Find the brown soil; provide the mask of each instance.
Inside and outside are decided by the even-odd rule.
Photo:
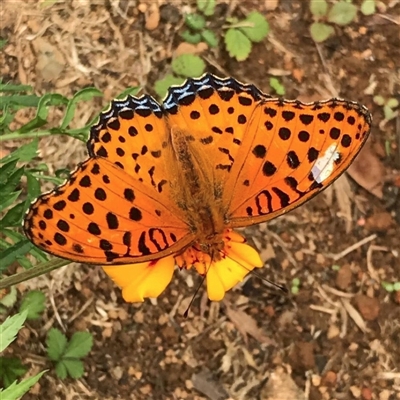
[[[287,91],[286,97],[313,100],[337,96],[359,101],[369,107],[374,117],[370,152],[383,171],[384,196],[381,200],[345,176],[315,200],[270,223],[247,230],[247,237],[258,247],[265,262],[260,276],[289,287],[293,278],[300,278],[300,289],[298,295],[286,295],[269,288],[259,277],[251,276],[220,303],[210,303],[204,294],[196,299],[186,320],[183,315],[200,277],[185,273],[177,273],[172,283],[157,301],[131,305],[123,302],[120,292],[99,268],[76,265],[67,267],[18,286],[20,292],[39,287],[49,296],[48,307],[41,321],[27,324],[11,350],[22,357],[34,372],[51,366],[45,357],[44,344],[47,330],[54,325],[68,334],[86,329],[94,335],[95,345],[86,360],[83,379],[59,381],[51,369],[24,399],[262,399],[333,399],[400,400],[400,293],[387,293],[381,286],[383,281],[396,282],[400,275],[400,201],[391,179],[400,169],[400,121],[390,120],[381,130],[382,108],[373,103],[373,95],[399,98],[400,76],[400,1],[383,1],[375,16],[361,16],[345,28],[335,27],[335,36],[318,46],[310,38],[308,29],[312,21],[307,2],[279,0],[220,3],[212,20],[218,28],[227,14],[240,17],[255,9],[263,13],[271,24],[271,33],[262,43],[255,45],[249,59],[240,63],[232,60],[223,49],[205,51],[209,72],[232,76],[244,82],[252,82],[269,93],[269,76],[278,76]],[[55,91],[67,96],[86,86],[95,86],[105,93],[102,106],[128,86],[141,85],[146,92],[153,93],[154,81],[169,71],[172,53],[179,43],[183,12],[194,6],[185,1],[97,1],[45,2],[5,0],[0,11],[1,37],[8,40],[0,59],[3,81],[33,85],[37,94]],[[41,158],[52,170],[74,166],[86,157],[84,144],[70,138],[55,137],[41,139]],[[80,105],[73,126],[82,126],[101,110],[99,101]],[[55,125],[62,115],[57,109],[50,115]],[[17,122],[23,124],[28,116],[21,113]],[[20,142],[5,143],[6,148],[16,147]]]

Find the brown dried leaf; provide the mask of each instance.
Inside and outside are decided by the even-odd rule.
[[[288,374],[280,367],[276,371],[271,374],[268,380],[261,393],[260,400],[306,400],[305,394],[296,384]]]
[[[206,370],[197,374],[193,374],[191,379],[193,384],[193,387],[204,395],[211,400],[227,400],[229,397],[229,395],[220,383],[215,381],[212,376],[212,374]]]
[[[373,151],[370,142],[367,143],[348,169],[348,173],[351,177],[354,180],[361,186],[368,191],[380,199],[383,199],[383,186],[385,174],[385,169],[382,163]]]
[[[237,310],[233,308],[226,302],[224,302],[226,306],[226,312],[227,316],[236,327],[243,337],[246,344],[248,343],[247,334],[251,336],[261,343],[264,343],[268,345],[275,345],[276,343],[268,337],[258,328],[256,320],[241,310]]]

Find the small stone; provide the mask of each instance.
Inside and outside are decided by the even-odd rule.
[[[364,319],[368,321],[372,321],[376,319],[379,315],[380,307],[379,300],[376,298],[371,298],[367,296],[361,294],[354,297],[354,302],[356,307]]]
[[[361,395],[363,400],[371,400],[372,398],[372,390],[370,388],[364,387],[361,391]]]
[[[334,387],[336,383],[337,379],[337,375],[336,373],[332,371],[328,371],[322,378],[321,383],[321,385],[330,387]]]
[[[352,273],[351,268],[349,264],[344,264],[339,270],[336,277],[336,284],[338,288],[342,290],[346,290],[350,285],[352,281]]]
[[[290,356],[292,363],[294,369],[303,370],[312,370],[315,366],[314,348],[313,343],[307,342],[297,342],[293,348],[292,352],[291,352]]]
[[[303,261],[304,259],[304,254],[303,252],[299,250],[298,252],[297,250],[294,254],[295,259],[298,261]]]
[[[385,232],[395,224],[394,220],[389,212],[381,212],[374,214],[365,220],[365,228],[370,231],[377,232]]]
[[[160,12],[158,7],[156,3],[152,3],[150,7],[149,12],[146,18],[145,28],[150,31],[154,30],[158,27],[160,20]]]
[[[111,327],[109,327],[105,328],[102,332],[102,337],[105,338],[110,338],[112,336],[113,330]]]
[[[137,311],[139,312],[136,312],[133,318],[136,323],[143,323],[144,321],[144,313],[141,311]]]
[[[355,386],[351,386],[349,389],[353,396],[353,397],[357,399],[361,397],[361,391],[359,387]]]
[[[339,336],[340,332],[340,329],[335,325],[330,325],[327,332],[327,337],[328,339],[332,339]]]
[[[119,367],[121,366],[117,366],[113,368],[112,367],[111,373],[116,380],[120,380],[122,378],[123,372],[123,368]]]
[[[322,254],[318,253],[316,257],[316,263],[322,265],[323,263],[324,265],[326,260],[325,258]]]

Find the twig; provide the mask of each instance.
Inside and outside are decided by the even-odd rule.
[[[337,254],[329,253],[325,254],[325,256],[331,258],[335,261],[337,261],[365,244],[377,238],[377,234],[373,234],[369,236],[356,243]]]

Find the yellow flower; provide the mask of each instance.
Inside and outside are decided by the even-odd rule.
[[[213,262],[210,255],[199,250],[194,246],[187,249],[180,255],[171,256],[148,262],[117,266],[103,266],[104,270],[122,290],[122,296],[126,302],[141,302],[148,297],[158,297],[165,289],[171,280],[175,266],[187,269],[194,267],[200,275],[206,275],[207,290],[209,299],[215,301],[222,300],[226,292],[238,283],[243,280],[246,275],[256,267],[262,267],[263,263],[257,251],[245,243],[245,239],[237,233],[231,230],[226,230],[224,237],[224,246],[219,260]]]

